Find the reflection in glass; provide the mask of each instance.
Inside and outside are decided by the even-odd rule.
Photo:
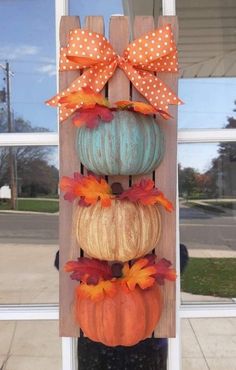
[[[236,143],[221,143],[219,144],[185,144],[179,146],[179,184],[180,206],[180,235],[181,241],[187,248],[190,258],[182,279],[182,291],[185,292],[182,297],[184,301],[227,301],[232,302],[232,298],[236,297],[236,290],[235,286],[236,276],[236,180]]]
[[[222,2],[199,0],[196,7],[196,2],[192,0],[187,1],[183,0],[176,1],[177,9],[177,14],[179,18],[179,30],[178,51],[180,67],[179,95],[186,104],[179,107],[179,127],[187,129],[195,128],[224,128],[227,123],[227,117],[232,116],[236,97],[235,93],[236,89],[236,37],[235,33],[236,21],[235,0],[229,0],[222,6]]]
[[[47,369],[53,370],[57,370],[61,369],[61,350],[60,339],[58,335],[58,321],[20,321],[16,322],[12,321],[0,321],[0,368],[6,370],[24,370],[28,369],[41,370]]]
[[[57,149],[50,147],[20,147],[12,148],[13,152],[9,153],[9,148],[0,148],[0,266],[0,303],[45,303],[58,301],[58,274],[53,265],[56,252],[58,248],[58,210],[59,206],[58,197],[58,168]],[[8,158],[13,155],[15,166],[15,172],[9,171],[11,163]],[[11,192],[12,183],[15,187],[15,191]],[[15,209],[11,210],[14,202]]]

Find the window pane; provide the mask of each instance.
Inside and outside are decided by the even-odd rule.
[[[61,341],[58,335],[58,321],[20,321],[16,322],[12,321],[0,321],[0,368],[6,370],[31,370],[29,369],[39,370],[48,369],[53,370],[57,370],[61,369]]]
[[[223,7],[221,2],[200,0],[197,3],[193,0],[177,0],[177,14],[179,18],[179,40],[178,45],[180,65],[180,70],[181,79],[179,83],[179,95],[186,105],[179,107],[179,128],[222,128],[229,123],[228,117],[236,116],[234,112],[235,106],[234,102],[236,98],[235,92],[236,84],[236,53],[235,49],[236,43],[236,36],[235,32],[236,22],[236,9],[234,0],[228,0]]]
[[[236,356],[236,348],[235,344],[236,330],[236,318],[208,318],[204,319],[186,319],[182,320],[182,370],[210,370],[208,369],[219,370],[225,369],[230,370],[235,370]]]
[[[218,144],[185,144],[179,146],[179,184],[180,206],[180,242],[185,245],[190,258],[182,277],[182,298],[184,302],[226,301],[232,303],[232,298],[236,297],[236,288],[235,284],[236,278],[236,206],[236,143],[222,143]],[[182,245],[182,264],[187,260],[185,249]]]
[[[38,131],[46,130],[57,131],[56,110],[45,105],[44,101],[55,94],[56,88],[55,40],[54,1],[48,0],[41,0],[33,1],[23,0],[19,1],[0,1],[0,18],[1,24],[0,45],[0,63],[2,66],[0,69],[0,90],[2,91],[7,81],[3,81],[5,64],[6,59],[9,62],[10,70],[15,74],[10,76],[11,82],[11,104],[13,119],[15,122],[15,131],[19,132]],[[0,132],[7,131],[6,118],[6,104],[0,98]]]
[[[1,148],[0,153],[0,264],[0,303],[46,303],[58,301],[58,274],[54,266],[55,255],[58,247],[58,157],[56,148],[48,147],[21,147],[17,148]],[[11,186],[14,190],[12,203]],[[12,209],[13,202],[16,207]]]

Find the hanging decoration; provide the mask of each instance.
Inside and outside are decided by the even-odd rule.
[[[163,259],[156,263],[154,255],[148,255],[140,259],[132,261],[130,265],[127,263],[124,264],[114,263],[110,265],[106,262],[82,257],[75,261],[69,261],[65,266],[65,271],[71,273],[71,279],[81,282],[75,289],[74,313],[76,321],[87,337],[95,341],[110,346],[131,346],[150,336],[157,324],[161,315],[163,303],[162,295],[159,286],[163,284],[165,279],[172,281],[176,280],[176,274],[169,261]]]
[[[77,29],[70,31],[68,46],[61,48],[60,63],[60,71],[83,70],[82,75],[75,79],[70,86],[46,102],[48,105],[60,107],[60,121],[63,121],[69,117],[84,104],[84,99],[80,95],[80,91],[85,87],[90,87],[95,93],[101,91],[107,82],[113,75],[117,67],[121,68],[134,86],[146,99],[151,106],[165,118],[169,118],[168,106],[171,104],[176,105],[182,102],[169,87],[157,76],[153,73],[164,72],[178,73],[177,49],[174,41],[174,37],[170,25],[165,25],[133,41],[125,50],[122,56],[117,55],[109,42],[103,35],[93,32],[87,30]],[[67,102],[73,97],[73,103],[68,106]]]

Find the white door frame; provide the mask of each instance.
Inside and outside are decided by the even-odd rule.
[[[176,307],[177,311],[176,326],[177,337],[173,339],[169,339],[168,362],[168,370],[181,370],[181,341],[180,320],[184,318],[236,317],[236,304],[206,304],[181,305],[180,298],[180,282],[178,278],[176,286]],[[59,309],[57,304],[29,304],[27,305],[0,305],[0,320],[58,320],[59,316]],[[178,133],[178,144],[191,143],[203,143],[236,142],[236,129],[209,129],[189,130],[181,129]],[[0,134],[0,147],[7,146],[32,146],[36,145],[49,146],[58,146],[59,141],[58,132],[51,133],[4,133]],[[77,343],[76,338],[66,338],[62,337],[62,370],[78,370],[77,357]],[[55,0],[56,34],[56,42],[57,50],[59,50],[59,25],[61,16],[69,14],[69,0]],[[162,0],[163,15],[176,15],[176,9],[175,0]],[[177,241],[176,245],[177,267],[177,272],[179,272],[179,220],[177,220]]]

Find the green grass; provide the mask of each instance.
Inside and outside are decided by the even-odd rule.
[[[200,209],[204,211],[216,213],[224,213],[224,210],[219,209],[221,208],[216,207],[210,203],[206,204],[199,204],[194,202],[188,201],[186,204],[192,208],[196,208]]]
[[[30,199],[25,200],[21,199],[17,199],[17,210],[22,211],[43,212],[49,213],[53,213],[58,212],[59,206],[59,202],[55,201],[51,201],[47,200],[43,201],[44,200]],[[9,210],[10,208],[10,201],[6,202],[0,201],[0,210]]]
[[[194,294],[214,296],[231,298],[236,297],[236,258],[190,258],[189,262],[186,269],[181,278],[181,284],[183,292],[188,292]]]
[[[216,202],[211,202],[207,203],[210,205],[212,204],[219,207],[219,206],[224,208],[231,209],[235,209],[236,207],[236,202],[228,202],[218,201]]]

